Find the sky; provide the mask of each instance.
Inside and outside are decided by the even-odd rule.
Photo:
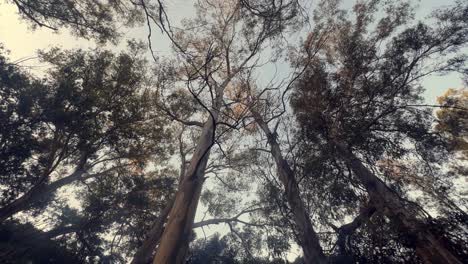
[[[14,61],[30,57],[34,57],[38,49],[46,49],[57,46],[68,49],[77,48],[84,48],[82,49],[97,47],[93,41],[89,41],[71,36],[65,29],[57,33],[47,29],[39,29],[32,31],[24,21],[19,20],[16,7],[11,4],[6,4],[4,0],[0,0],[0,41],[10,52],[10,59]],[[436,97],[442,95],[447,88],[461,88],[463,85],[462,80],[455,74],[444,76],[430,76],[424,79],[422,84],[426,91],[424,95],[427,104],[431,104],[435,103]],[[167,0],[167,11],[172,22],[176,22],[193,14],[193,8],[190,0]],[[115,47],[111,46],[106,47],[110,49],[120,49],[124,48],[126,40],[134,38],[146,41],[148,33],[146,26],[140,28],[126,29],[122,32],[124,36],[119,45]],[[158,55],[169,55],[170,51],[170,42],[159,32],[157,28],[153,28],[153,48]],[[422,19],[426,16],[435,8],[452,3],[454,0],[421,0],[419,9],[417,13],[417,18]],[[24,62],[24,65],[32,66],[34,70],[40,71],[44,66],[34,59]],[[204,231],[209,235],[216,231],[226,231],[227,227],[210,227]],[[349,6],[352,1],[346,0],[344,6]],[[204,211],[202,207],[198,212]],[[199,213],[197,219],[201,218]],[[296,253],[291,256],[295,257]],[[273,67],[270,71],[274,71]],[[204,235],[199,234],[199,237]]]

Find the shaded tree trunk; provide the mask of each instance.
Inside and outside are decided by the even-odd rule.
[[[153,257],[153,253],[161,237],[164,230],[164,225],[171,210],[174,204],[174,199],[172,198],[167,204],[161,213],[160,217],[155,223],[149,232],[146,239],[137,251],[131,263],[134,264],[144,264],[151,263],[152,257]]]
[[[397,227],[401,233],[407,234],[413,243],[418,255],[424,263],[453,263],[460,264],[462,263],[451,251],[448,246],[444,241],[443,237],[437,235],[430,231],[422,220],[417,217],[422,215],[421,209],[415,205],[404,201],[379,178],[374,173],[364,166],[360,159],[354,155],[348,146],[342,143],[337,143],[335,146],[338,154],[352,170],[366,189],[369,195],[371,200],[375,202],[378,210],[382,211]]]
[[[317,263],[327,263],[327,259],[323,252],[319,242],[318,236],[313,228],[309,215],[301,198],[299,188],[294,173],[285,159],[283,158],[280,147],[276,139],[276,133],[272,133],[269,128],[260,115],[256,112],[252,110],[255,120],[267,137],[269,145],[277,167],[279,178],[283,185],[285,190],[286,198],[294,216],[294,221],[298,229],[298,237],[299,243],[302,248],[304,255],[304,261],[306,264]]]

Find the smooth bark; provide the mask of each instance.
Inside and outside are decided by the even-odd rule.
[[[451,251],[448,246],[444,241],[443,237],[437,235],[430,231],[422,220],[417,217],[422,214],[421,209],[414,205],[406,202],[400,197],[362,163],[360,159],[352,152],[348,146],[342,143],[337,143],[335,145],[338,154],[352,170],[366,189],[369,195],[371,200],[375,202],[378,207],[397,227],[399,231],[408,235],[414,243],[415,248],[418,255],[424,263],[436,263],[459,264],[463,263]]]
[[[167,222],[153,261],[154,264],[180,264],[184,263],[188,250],[189,243],[192,233],[195,215],[205,178],[205,173],[211,149],[215,142],[216,127],[220,110],[223,104],[224,95],[224,91],[232,79],[250,59],[250,57],[242,63],[240,67],[228,75],[226,79],[219,85],[214,85],[214,104],[210,111],[208,120],[204,123],[201,134],[199,138],[189,164],[185,171],[185,175],[179,183],[179,188],[176,195],[173,207],[170,212]],[[208,109],[204,104],[204,109]]]
[[[213,139],[216,121],[211,118],[209,118],[204,127],[196,148],[185,176],[181,183],[175,199],[174,205],[169,215],[168,220],[153,262],[156,264],[183,263],[186,257],[188,246],[192,233],[192,227],[204,180],[205,171],[209,156],[210,149],[213,143]]]
[[[205,173],[211,149],[214,143],[218,115],[223,101],[224,91],[232,78],[232,74],[217,88],[213,108],[210,112],[210,116],[204,125],[188,167],[185,171],[185,175],[180,182],[173,206],[169,214],[167,222],[154,258],[153,263],[158,264],[167,264],[171,263],[180,264],[184,263],[188,250],[189,243],[192,233],[194,220],[205,177]]]

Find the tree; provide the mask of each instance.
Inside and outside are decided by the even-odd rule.
[[[251,98],[257,98],[254,100],[248,100],[245,102],[249,107],[253,119],[266,138],[267,143],[270,147],[269,152],[273,158],[276,165],[278,178],[282,184],[285,191],[285,197],[294,222],[295,236],[298,243],[302,248],[304,255],[303,259],[304,263],[326,263],[327,259],[320,244],[319,238],[310,217],[310,212],[302,199],[297,177],[292,165],[283,154],[283,150],[281,149],[277,131],[280,121],[277,122],[273,130],[268,125],[280,118],[285,114],[286,110],[284,103],[285,95],[290,89],[291,85],[302,75],[309,65],[307,63],[304,65],[296,65],[291,81],[284,86],[284,90],[280,91],[279,102],[274,103],[274,97],[269,93],[270,87],[256,92],[254,84],[247,89]],[[327,35],[329,31],[322,22],[318,22],[317,28],[314,32],[317,46],[312,49],[306,51],[306,60],[312,60],[318,50],[322,49],[326,43]],[[316,14],[325,13],[332,11],[322,7],[316,10]]]
[[[17,66],[13,65],[2,59],[2,109],[2,117],[4,121],[0,134],[3,146],[0,164],[2,168],[1,186],[4,194],[0,214],[2,221],[21,211],[43,207],[59,188],[79,181],[83,182],[98,177],[111,177],[118,173],[143,167],[151,157],[163,157],[170,148],[165,144],[168,134],[164,125],[158,122],[158,113],[150,111],[151,101],[144,87],[142,68],[144,64],[137,54],[122,54],[117,56],[105,51],[88,52],[80,51],[70,52],[55,49],[42,55],[43,59],[51,63],[52,67],[46,79],[37,80],[20,71]],[[29,141],[30,145],[18,145]]]
[[[392,6],[388,14],[378,21],[374,21],[372,14],[379,8],[379,1],[359,2],[354,8],[355,16],[354,20],[349,20],[344,16],[333,36],[334,41],[321,50],[311,62],[309,68],[296,84],[292,101],[292,105],[301,128],[300,135],[307,142],[303,151],[314,151],[314,145],[319,145],[325,155],[351,170],[344,175],[355,177],[365,189],[371,202],[403,233],[408,233],[419,257],[426,263],[440,262],[451,263],[461,263],[461,257],[456,255],[449,243],[442,239],[440,235],[426,228],[428,223],[426,213],[412,202],[404,199],[384,182],[362,160],[373,162],[388,157],[399,159],[414,155],[427,162],[442,161],[444,142],[435,134],[430,132],[433,119],[429,110],[420,105],[418,80],[430,73],[457,70],[464,67],[464,58],[455,55],[466,45],[466,18],[467,6],[459,2],[455,7],[434,12],[435,26],[431,27],[421,22],[413,26],[408,26],[399,33],[396,29],[407,24],[411,14],[407,4]],[[432,64],[430,60],[438,56],[446,56],[444,63]],[[307,47],[316,48],[316,42],[306,42]],[[368,29],[373,22],[377,26],[373,32]]]
[[[293,171],[284,158],[281,150],[276,138],[275,133],[271,131],[268,125],[258,113],[252,110],[255,120],[266,136],[271,149],[271,153],[275,160],[278,172],[278,176],[285,189],[285,195],[292,212],[297,229],[298,236],[297,234],[299,244],[302,248],[304,253],[304,263],[311,263],[316,262],[319,263],[327,263],[326,258],[323,252],[317,235],[314,229],[308,213],[300,196],[300,192],[296,177]]]
[[[210,2],[203,1],[197,4],[198,14],[197,18],[186,23],[185,26],[191,28],[196,25],[197,30],[183,30],[174,32],[164,19],[162,27],[173,43],[175,51],[179,55],[183,62],[180,69],[173,71],[184,80],[190,93],[205,112],[203,122],[181,122],[190,125],[202,125],[197,143],[184,176],[180,183],[173,207],[170,213],[154,259],[154,263],[182,263],[185,259],[192,230],[193,222],[198,202],[205,177],[205,172],[211,148],[216,143],[218,126],[224,126],[230,129],[238,125],[240,118],[233,118],[227,110],[230,104],[224,96],[227,88],[240,80],[240,76],[253,67],[249,65],[259,52],[264,43],[282,31],[285,25],[295,17],[296,7],[295,3],[280,3],[274,6],[267,2],[259,5],[247,5],[248,1],[237,1],[230,3],[220,1]]]

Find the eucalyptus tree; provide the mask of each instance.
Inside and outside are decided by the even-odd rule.
[[[242,117],[242,112],[237,116],[233,116],[229,101],[225,94],[228,87],[240,82],[241,76],[253,68],[257,56],[268,40],[278,35],[284,29],[285,25],[295,18],[297,7],[295,2],[280,2],[276,3],[265,2],[253,3],[245,1],[236,1],[228,3],[224,1],[200,1],[196,3],[197,17],[185,22],[182,30],[174,30],[167,20],[162,20],[162,28],[173,43],[174,51],[180,61],[179,65],[174,65],[175,80],[172,82],[184,86],[203,111],[201,115],[202,121],[195,122],[183,120],[176,116],[172,118],[184,124],[199,127],[200,131],[197,141],[184,176],[180,182],[176,197],[155,255],[154,263],[182,263],[185,259],[192,230],[194,218],[205,177],[205,173],[212,146],[216,144],[216,140],[219,135],[225,133],[224,129],[231,129],[239,124]]]
[[[270,150],[260,149],[264,152],[268,152],[273,159],[277,170],[276,175],[284,190],[284,201],[276,197],[276,210],[283,214],[282,218],[292,218],[290,225],[297,242],[302,249],[305,263],[327,263],[328,261],[321,246],[319,237],[310,216],[311,210],[301,196],[301,189],[299,185],[299,180],[296,174],[293,163],[288,156],[292,149],[285,150],[283,139],[278,133],[278,128],[283,117],[287,115],[286,96],[293,84],[307,69],[309,63],[293,65],[291,74],[288,81],[283,80],[278,84],[264,87],[250,77],[242,89],[247,96],[241,103],[247,106],[249,110],[249,116],[264,136]],[[304,61],[313,60],[319,50],[325,47],[330,39],[331,31],[335,26],[333,20],[317,21],[315,28],[311,34],[317,45],[312,49],[298,48],[305,53],[298,55],[296,50],[290,51],[290,59],[294,61],[296,56],[301,56]],[[328,15],[327,18],[341,15],[333,8],[337,3],[327,5],[324,0],[314,12],[314,16],[319,17]],[[273,197],[267,193],[281,186],[271,184],[271,179],[264,177],[267,181],[266,196],[271,198]],[[289,213],[288,217],[284,217],[285,213]],[[273,128],[269,125],[276,123]]]
[[[0,213],[2,221],[21,211],[44,208],[59,188],[78,182],[85,182],[93,179],[112,176],[143,168],[151,161],[156,162],[170,151],[169,141],[169,132],[158,113],[152,110],[152,105],[144,80],[144,61],[139,55],[137,45],[133,45],[135,52],[115,55],[107,51],[98,50],[91,52],[79,51],[63,51],[56,49],[42,53],[43,60],[49,62],[51,67],[44,79],[33,78],[2,57],[1,93],[2,123],[0,134],[2,144],[1,169],[2,206]]]
[[[309,65],[296,84],[291,102],[300,126],[299,136],[303,139],[303,153],[312,153],[318,149],[327,157],[348,170],[340,175],[347,176],[349,185],[357,183],[366,191],[370,205],[388,218],[399,232],[407,234],[407,244],[413,247],[421,260],[426,263],[461,263],[465,252],[456,252],[447,238],[430,228],[430,218],[420,206],[406,199],[382,179],[374,168],[382,161],[406,159],[410,160],[421,159],[421,164],[435,167],[435,163],[444,161],[445,145],[439,134],[432,131],[433,118],[431,110],[422,105],[420,80],[429,74],[463,70],[466,62],[463,52],[467,42],[467,18],[468,6],[460,1],[451,7],[435,11],[426,22],[412,23],[412,12],[407,4],[391,5],[383,10],[387,13],[376,22],[375,14],[382,5],[381,1],[358,2],[354,9],[355,18],[351,19],[344,15],[338,19],[338,26],[333,33],[333,41],[319,50],[313,59],[302,63]],[[305,45],[310,49],[316,51],[317,44],[312,34]]]

